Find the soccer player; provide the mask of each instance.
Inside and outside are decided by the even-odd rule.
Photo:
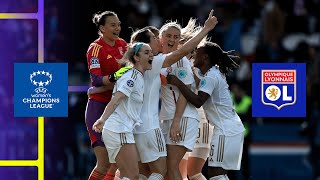
[[[167,77],[168,82],[177,86],[188,101],[198,108],[202,106],[209,121],[215,127],[211,142],[211,150],[208,161],[210,180],[228,180],[226,170],[239,170],[241,161],[244,136],[244,127],[239,117],[235,111],[226,79],[226,74],[239,66],[233,59],[238,57],[227,54],[229,52],[224,52],[217,43],[207,42],[196,50],[194,66],[200,69],[201,73],[206,75],[201,79],[198,94],[193,92],[182,82],[176,77],[171,75]]]
[[[209,17],[205,24],[205,28],[200,31],[183,46],[179,49],[167,54],[158,53],[161,51],[159,41],[149,27],[144,28],[133,33],[131,40],[135,41],[148,43],[152,49],[154,54],[158,54],[158,55],[154,57],[151,70],[145,72],[144,76],[145,86],[143,107],[141,113],[141,118],[143,122],[140,126],[135,126],[134,135],[141,162],[144,163],[148,163],[150,169],[152,173],[149,179],[162,179],[166,173],[166,143],[163,135],[160,129],[158,108],[159,110],[159,92],[161,84],[160,81],[160,74],[161,68],[169,67],[191,52],[207,34],[211,30],[216,26],[216,18],[209,15]]]
[[[167,151],[168,154],[167,159],[168,179],[182,179],[179,169],[179,164],[185,153],[192,150],[196,140],[198,124],[199,124],[198,115],[196,108],[187,102],[183,95],[181,95],[177,87],[168,84],[161,87],[161,95],[162,101],[161,106],[160,117],[162,129],[166,137]],[[162,53],[170,53],[178,48],[181,32],[181,26],[174,22],[171,22],[164,25],[160,30],[160,39],[162,46]],[[191,65],[188,59],[185,57],[170,67],[162,70],[162,74],[165,75],[172,73],[176,75],[186,84],[190,87],[194,82],[193,73],[192,75]],[[217,24],[217,19],[213,15],[213,11],[211,11],[209,15],[208,20],[215,25]]]
[[[122,179],[127,179],[136,180],[139,178],[138,157],[133,132],[134,126],[139,126],[142,122],[140,115],[143,103],[144,89],[144,81],[143,76],[146,70],[150,70],[152,67],[153,54],[149,45],[144,43],[136,43],[129,47],[123,59],[128,59],[133,64],[133,68],[127,72],[117,81],[113,90],[113,96],[100,118],[94,123],[92,128],[97,132],[102,132],[103,140],[107,149],[110,163],[116,163],[121,173]]]
[[[100,37],[92,43],[91,43],[87,52],[87,61],[91,79],[91,86],[106,86],[109,90],[104,92],[90,95],[88,101],[85,114],[85,121],[91,141],[91,145],[94,151],[97,161],[96,165],[89,176],[89,180],[102,180],[105,175],[107,179],[113,179],[116,167],[109,164],[107,151],[101,139],[101,134],[91,130],[93,123],[100,117],[111,98],[112,94],[112,89],[116,80],[114,73],[121,68],[116,59],[121,59],[126,50],[126,42],[122,39],[119,36],[121,29],[120,22],[116,13],[109,11],[95,14],[93,18],[93,22],[96,26]]]
[[[197,110],[200,117],[200,122],[198,128],[198,132],[196,142],[192,152],[187,152],[184,156],[179,165],[179,168],[183,179],[187,179],[187,175],[192,180],[206,180],[202,173],[202,169],[209,155],[210,149],[210,144],[213,131],[213,127],[208,122],[205,116],[204,111],[202,107]],[[190,19],[186,27],[182,28],[181,39],[179,43],[182,45],[188,40],[201,30],[201,26],[196,26],[196,19]],[[198,89],[199,82],[203,77],[199,69],[195,68],[193,69],[194,73],[195,82],[193,85]],[[192,56],[193,52],[186,56],[190,59],[191,63],[193,62]],[[203,44],[209,39],[204,38],[199,45]]]

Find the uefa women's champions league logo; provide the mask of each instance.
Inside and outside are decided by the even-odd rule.
[[[14,117],[37,117],[41,116],[50,117],[68,117],[68,67],[67,63],[14,63]]]
[[[36,94],[41,93],[45,94],[48,90],[43,86],[47,86],[51,83],[52,79],[52,74],[51,74],[48,72],[42,70],[42,71],[37,70],[39,71],[35,72],[34,71],[31,75],[30,73],[30,80],[33,85],[37,86],[37,88],[35,90]]]

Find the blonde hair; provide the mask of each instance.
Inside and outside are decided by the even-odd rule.
[[[196,24],[196,19],[192,18],[190,18],[187,25],[183,28],[181,30],[181,39],[179,43],[182,44],[186,43],[188,40],[195,36],[201,31],[203,27],[199,25]],[[211,40],[210,39],[209,37],[208,39],[206,35],[198,45],[198,47],[202,46],[203,45],[207,42]]]
[[[182,29],[180,24],[177,23],[177,21],[170,21],[168,22],[161,27],[159,31],[159,38],[161,38],[164,32],[168,30],[169,27],[171,27],[175,28],[180,31],[180,35],[181,33],[181,29]]]

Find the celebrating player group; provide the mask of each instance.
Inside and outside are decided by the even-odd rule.
[[[244,127],[234,108],[226,79],[226,74],[239,66],[236,62],[237,57],[222,50],[219,45],[208,40],[207,34],[217,26],[218,21],[211,11],[203,26],[197,25],[195,19],[190,19],[188,25],[183,28],[176,22],[168,22],[159,29],[152,26],[148,26],[133,32],[129,44],[119,37],[121,27],[117,14],[111,11],[107,11],[94,15],[93,21],[98,30],[99,38],[90,44],[87,54],[87,60],[92,86],[88,90],[88,101],[85,116],[85,121],[97,162],[89,176],[89,180],[129,179],[134,180],[142,179],[159,180],[167,179],[172,180],[190,179],[195,180],[203,180],[207,178],[200,172],[208,159],[208,174],[210,180],[228,180],[227,170],[240,170],[244,133]]]

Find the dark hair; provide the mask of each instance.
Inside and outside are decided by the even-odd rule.
[[[138,30],[132,34],[131,41],[131,43],[137,42],[150,43],[150,38],[151,38],[149,34],[147,33],[152,31],[150,31],[150,30],[146,28],[141,28],[143,29]]]
[[[141,42],[138,42],[128,45],[127,50],[123,57],[121,58],[123,59],[118,60],[118,63],[123,64],[130,62],[130,63],[135,64],[136,64],[136,62],[134,58],[135,54],[136,56],[140,56],[139,53],[140,51],[141,53],[141,47],[144,45],[148,45],[145,43]]]
[[[148,29],[157,37],[158,37],[160,32],[159,29],[154,26],[147,26],[142,29]]]
[[[240,66],[239,65],[235,60],[239,58],[238,56],[230,55],[228,50],[228,52],[223,51],[219,45],[215,43],[209,42],[207,42],[202,46],[198,49],[203,48],[205,52],[208,56],[212,66],[216,65],[220,66],[219,67],[220,72],[226,75],[229,71],[232,71]]]
[[[98,30],[99,35],[103,35],[102,34],[99,27],[100,27],[101,24],[102,26],[105,25],[106,19],[107,17],[112,16],[117,16],[117,14],[115,12],[111,11],[105,11],[103,12],[98,12],[94,14],[92,20]]]

